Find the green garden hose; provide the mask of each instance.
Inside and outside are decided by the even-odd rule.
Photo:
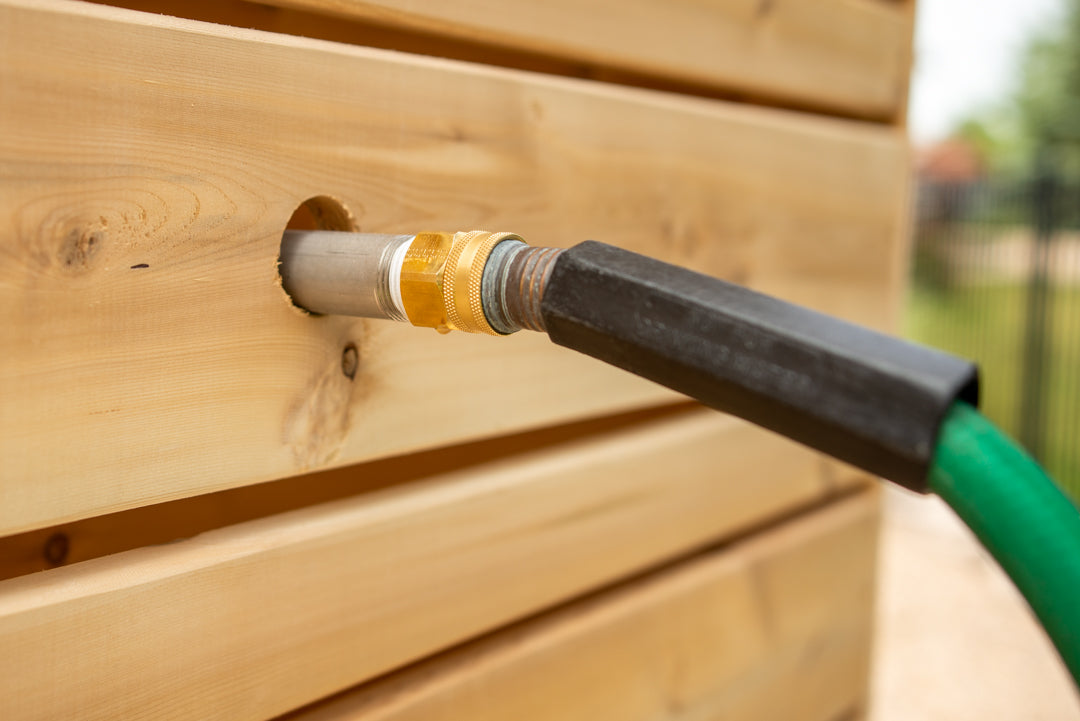
[[[958,402],[951,407],[942,426],[930,474],[930,488],[945,500],[970,528],[1018,587],[1055,645],[1075,682],[1080,686],[1080,512],[1034,460],[969,404]]]
[[[971,362],[918,346],[768,296],[602,243],[587,241],[567,249],[530,247],[517,234],[467,231],[387,235],[321,231],[287,231],[282,242],[281,270],[284,287],[296,303],[311,312],[391,319],[438,329],[506,336],[521,329],[546,332],[552,341],[654,381],[916,491],[933,490],[952,506],[1016,583],[1054,642],[1074,679],[1080,686],[1080,513],[1041,469],[972,407],[978,400],[977,368]]]

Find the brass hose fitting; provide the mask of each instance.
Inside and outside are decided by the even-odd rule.
[[[493,249],[502,242],[508,240],[523,242],[519,236],[511,233],[494,233],[483,231],[469,231],[456,233],[432,232],[418,234],[405,254],[401,272],[401,297],[406,315],[413,325],[434,328],[442,332],[453,330],[494,335],[502,334],[492,328],[485,315],[482,293],[484,268]]]

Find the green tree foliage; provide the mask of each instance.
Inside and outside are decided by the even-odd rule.
[[[1027,46],[1019,69],[1017,86],[1004,102],[981,110],[958,125],[953,134],[965,139],[981,151],[991,167],[999,171],[1029,169],[1040,152],[1052,154],[1060,165],[1080,170],[1080,0],[1064,0],[1064,11],[1054,24],[1035,37]]]
[[[1038,144],[1055,147],[1080,145],[1080,51],[1080,0],[1070,0],[1064,21],[1044,35],[1035,39],[1028,47],[1016,100],[1025,133]]]

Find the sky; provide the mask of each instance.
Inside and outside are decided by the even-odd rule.
[[[917,0],[916,51],[909,109],[909,129],[915,143],[926,143],[945,137],[955,124],[977,108],[1006,96],[1014,84],[1024,46],[1033,33],[1060,15],[1063,0]]]

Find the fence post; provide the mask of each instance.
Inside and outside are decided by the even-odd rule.
[[[1048,409],[1046,402],[1046,383],[1050,370],[1050,361],[1047,344],[1050,320],[1049,287],[1048,277],[1051,244],[1057,223],[1057,199],[1059,183],[1054,167],[1044,152],[1040,154],[1031,188],[1030,199],[1034,232],[1034,240],[1031,247],[1031,265],[1027,293],[1023,354],[1020,379],[1020,398],[1019,439],[1034,457],[1041,461],[1045,461],[1045,422]]]

